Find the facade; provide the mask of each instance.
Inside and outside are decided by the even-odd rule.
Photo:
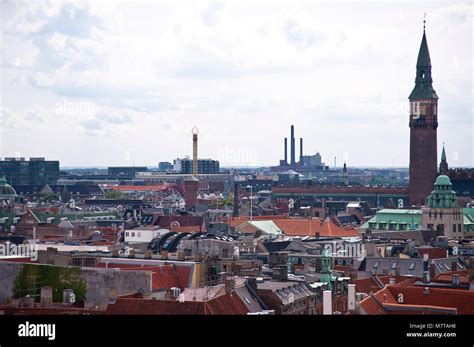
[[[438,122],[437,107],[438,97],[432,85],[431,64],[425,31],[424,31],[417,61],[416,72],[415,86],[409,97],[410,105],[410,118],[409,122],[410,132],[410,155],[409,172],[410,180],[409,185],[410,205],[425,205],[425,201],[432,189],[432,184],[435,180],[437,175],[437,132]]]
[[[6,158],[0,162],[0,176],[4,176],[8,183],[14,186],[17,185],[35,185],[56,184],[59,177],[59,161],[47,161],[43,158],[32,158],[28,161],[23,158]]]
[[[197,159],[198,170],[198,174],[219,174],[219,161],[214,160],[210,159]],[[183,174],[193,174],[193,160],[186,158],[182,159],[178,158],[174,160],[174,171]]]
[[[459,208],[458,201],[456,193],[452,189],[452,185],[449,176],[441,175],[436,179],[435,188],[428,197],[428,207],[422,209],[422,223],[424,228],[441,232],[450,239],[464,239],[464,217],[462,208]]]
[[[172,171],[173,169],[173,164],[169,162],[160,162],[158,166],[158,170],[161,171]]]

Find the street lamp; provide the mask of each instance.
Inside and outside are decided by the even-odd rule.
[[[250,201],[250,221],[253,221],[253,214],[252,209],[253,211],[252,205],[253,207],[252,203],[253,189],[254,188],[250,185],[246,186],[247,189],[250,189],[251,194]]]

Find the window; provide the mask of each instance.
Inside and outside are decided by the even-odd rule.
[[[137,232],[137,236],[140,237],[141,237],[141,232]]]
[[[453,224],[453,233],[457,232],[456,231],[456,226],[457,225]]]
[[[132,232],[131,235],[133,237],[135,237],[135,232]]]
[[[379,265],[379,263],[380,262],[376,261],[373,266],[374,269],[377,269]]]
[[[129,234],[131,233],[127,232],[125,233],[126,237],[129,237]]]
[[[409,270],[414,270],[415,266],[415,263],[411,263],[409,267]]]
[[[393,262],[395,263],[392,263],[392,267],[390,268],[395,269],[397,266],[397,262]]]

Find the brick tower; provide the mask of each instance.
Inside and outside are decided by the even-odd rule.
[[[409,187],[409,199],[411,205],[425,205],[426,199],[430,193],[437,176],[437,129],[438,125],[437,114],[437,105],[438,97],[432,85],[431,64],[424,26],[422,39],[417,61],[416,72],[415,86],[409,97],[410,105],[410,119],[409,123],[410,131],[410,153],[409,174],[410,178]]]

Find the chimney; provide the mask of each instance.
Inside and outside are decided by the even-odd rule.
[[[151,259],[152,257],[152,251],[149,249],[148,249],[144,251],[144,259]]]
[[[396,282],[395,278],[391,277],[390,279],[389,277],[389,285],[395,285],[396,283]]]
[[[355,311],[356,293],[356,285],[354,284],[348,284],[348,311]]]
[[[112,249],[112,257],[119,257],[119,253],[118,249],[114,249],[113,251]]]
[[[303,160],[302,156],[303,158],[303,138],[300,138],[300,164],[302,165]]]
[[[423,283],[426,284],[430,282],[430,271],[431,269],[429,265],[429,257],[427,253],[426,252],[423,256]]]
[[[161,250],[160,255],[161,253],[161,259],[165,260],[168,259],[168,251],[164,250]]]
[[[51,286],[45,286],[41,288],[40,303],[41,307],[51,307],[53,302],[53,291]]]
[[[290,143],[291,149],[290,156],[291,163],[289,163],[293,166],[296,164],[295,159],[295,144],[294,131],[294,127],[295,126],[291,125],[291,132]]]
[[[252,289],[256,294],[257,290],[257,282],[255,277],[252,277],[247,279],[247,283],[248,287],[252,288]]]
[[[423,294],[425,295],[429,295],[430,291],[429,287],[424,287]]]
[[[226,293],[230,293],[234,290],[235,286],[235,280],[233,279],[225,279],[224,281],[225,287],[225,291]]]
[[[400,276],[400,266],[397,265],[395,269],[395,274],[396,276]]]
[[[455,261],[454,260],[451,264],[451,271],[455,272],[456,270],[457,272],[457,262]]]
[[[323,314],[326,315],[332,315],[332,292],[329,290],[324,290],[323,293]]]
[[[132,250],[129,250],[128,258],[135,258],[135,250],[131,249]]]
[[[433,263],[431,263],[429,267],[429,270],[430,278],[435,278],[436,276],[436,265]]]
[[[287,153],[288,149],[287,146],[288,148],[288,140],[285,136],[284,141],[284,162],[287,166],[288,164],[288,157]]]
[[[234,192],[233,211],[233,217],[235,218],[239,216],[239,182],[234,182]]]
[[[177,253],[177,257],[179,261],[183,261],[185,260],[185,256],[184,251],[178,251]]]
[[[460,278],[459,274],[453,274],[452,277],[452,282],[453,286],[457,286],[456,287],[460,285]]]

